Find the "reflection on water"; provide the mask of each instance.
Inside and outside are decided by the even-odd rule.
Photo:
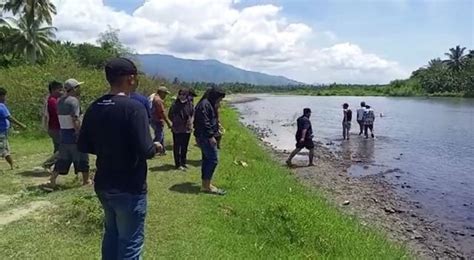
[[[415,200],[420,201],[425,209],[436,218],[452,222],[462,228],[474,225],[474,99],[424,98],[351,97],[274,96],[268,95],[261,95],[258,101],[236,105],[244,118],[242,122],[258,127],[271,129],[271,135],[264,139],[283,150],[292,150],[295,144],[294,137],[296,127],[294,123],[304,107],[311,108],[313,129],[317,140],[329,145],[334,150],[339,150],[344,159],[351,159],[354,163],[349,170],[349,174],[356,176],[385,173],[387,179],[399,187],[399,191],[409,195]],[[342,113],[341,104],[346,102],[350,104],[354,114],[360,101],[365,101],[375,110],[376,116],[382,113],[384,117],[377,117],[374,124],[375,141],[358,136],[358,127],[354,120],[350,141],[342,141]]]

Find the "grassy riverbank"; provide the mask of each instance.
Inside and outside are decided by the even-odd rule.
[[[406,251],[385,241],[381,235],[360,225],[356,220],[342,214],[322,198],[317,192],[311,191],[301,185],[261,147],[254,136],[238,122],[236,112],[224,108],[223,119],[227,132],[224,138],[221,159],[215,182],[230,192],[226,197],[216,197],[198,193],[200,151],[193,146],[190,152],[190,170],[185,173],[173,170],[171,153],[150,161],[148,214],[146,229],[145,259],[156,258],[268,258],[362,258],[397,259],[407,257]],[[2,197],[0,214],[3,218],[8,210],[13,214],[17,210],[31,207],[33,201],[51,202],[40,211],[26,215],[14,222],[1,226],[0,254],[6,258],[27,259],[98,259],[100,250],[101,222],[102,213],[91,187],[80,187],[72,175],[61,179],[62,189],[52,193],[45,193],[37,188],[37,184],[47,180],[45,175],[27,171],[40,163],[50,151],[48,139],[28,139],[12,137],[11,143],[15,158],[20,162],[22,168],[14,171],[3,171],[0,186]],[[239,161],[245,161],[249,167],[243,167]],[[0,168],[7,169],[6,163],[1,163]]]

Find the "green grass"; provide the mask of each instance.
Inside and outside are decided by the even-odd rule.
[[[199,165],[200,153],[192,141],[189,155],[191,168],[187,173],[171,170],[172,154],[151,160],[148,178],[149,190],[146,228],[145,259],[181,259],[185,258],[244,259],[292,259],[296,258],[327,259],[393,259],[410,258],[405,249],[387,242],[382,234],[364,227],[351,217],[344,215],[331,205],[317,192],[304,187],[293,178],[288,170],[272,159],[251,133],[238,122],[237,112],[224,108],[222,116],[227,131],[223,139],[220,161],[214,181],[217,185],[228,190],[228,195],[219,197],[197,193],[200,180]],[[63,189],[52,193],[44,193],[31,186],[31,176],[23,176],[20,172],[38,165],[48,154],[50,147],[48,139],[12,137],[11,144],[15,158],[22,164],[22,169],[3,172],[0,181],[1,194],[22,194],[8,208],[19,207],[32,200],[48,200],[57,206],[8,225],[1,228],[0,245],[1,258],[26,259],[98,259],[100,255],[102,212],[92,188],[81,188],[72,175],[61,179]],[[248,162],[248,167],[236,165],[235,160]],[[0,166],[3,170],[7,165],[3,162]]]

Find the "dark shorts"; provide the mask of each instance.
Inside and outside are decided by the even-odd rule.
[[[73,164],[76,173],[81,172],[89,172],[89,161],[88,154],[80,153],[77,148],[77,144],[60,144],[59,149],[58,157],[57,161],[55,165],[54,171],[62,175],[67,175],[69,171],[71,164]]]
[[[309,150],[310,149],[314,149],[315,146],[313,140],[311,139],[307,139],[303,142],[297,142],[296,144],[296,148],[301,149],[305,148]]]

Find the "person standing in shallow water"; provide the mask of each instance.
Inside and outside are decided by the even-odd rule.
[[[296,148],[290,155],[286,162],[286,163],[290,168],[292,165],[292,159],[304,148],[309,149],[309,162],[308,166],[314,166],[313,160],[314,154],[314,149],[313,134],[312,127],[310,119],[311,114],[311,110],[308,108],[304,108],[302,116],[297,119],[297,131],[295,136],[296,138]]]
[[[368,137],[368,131],[369,129],[371,133],[371,137],[374,138],[373,127],[374,129],[375,114],[374,110],[368,105],[366,105],[366,109],[364,115],[364,125],[365,129],[364,130],[366,140]]]
[[[349,140],[350,138],[350,133],[352,116],[352,112],[349,108],[349,104],[345,103],[343,105],[343,120],[342,124],[343,132],[343,139],[346,140],[346,139]]]
[[[357,121],[359,125],[360,129],[359,135],[363,135],[362,134],[364,131],[364,114],[366,109],[365,106],[366,106],[365,102],[361,102],[361,107],[357,109]]]
[[[195,128],[194,134],[202,153],[202,165],[201,172],[202,186],[201,188],[202,192],[218,195],[226,195],[225,191],[212,185],[212,178],[218,163],[218,151],[216,138],[219,134],[218,117],[217,113],[215,109],[225,96],[225,92],[215,86],[206,92],[207,93],[196,106],[195,109],[194,128]]]
[[[192,123],[194,112],[194,108],[192,102],[189,98],[190,94],[187,89],[182,89],[178,91],[178,96],[177,98],[170,108],[168,116],[172,123],[173,143],[173,152],[175,164],[176,169],[182,170],[184,171],[187,167],[186,163],[187,161],[187,155],[188,147],[192,130]]]

